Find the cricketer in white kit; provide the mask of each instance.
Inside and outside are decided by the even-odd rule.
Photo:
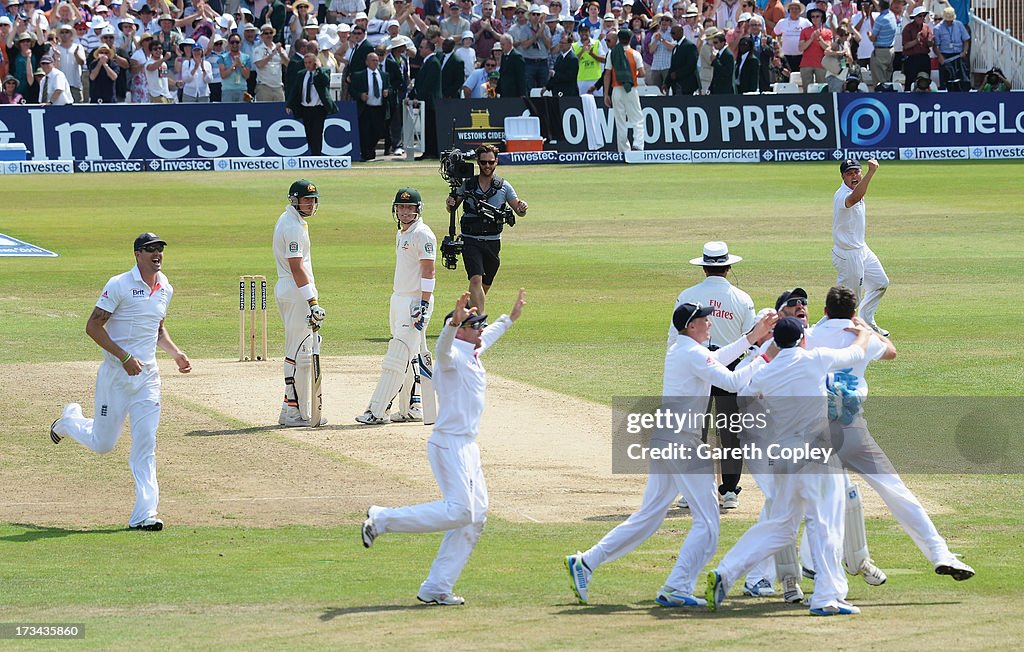
[[[396,263],[393,290],[390,301],[390,338],[387,352],[382,362],[382,373],[366,411],[356,418],[357,422],[369,425],[387,424],[394,399],[398,396],[399,401],[398,410],[390,415],[390,421],[399,422],[423,421],[423,413],[417,383],[421,354],[427,352],[425,334],[432,313],[435,276],[436,237],[422,219],[423,203],[419,192],[412,188],[402,188],[396,194],[392,207],[392,214],[399,227],[396,237]]]
[[[275,300],[284,325],[285,337],[285,350],[283,368],[285,388],[284,397],[278,424],[289,427],[310,426],[313,337],[320,338],[318,331],[325,317],[325,311],[319,306],[312,268],[307,219],[317,213],[319,192],[314,184],[304,178],[291,183],[288,195],[289,204],[276,223],[273,239],[273,250],[278,276],[275,286]],[[321,418],[320,425],[326,425],[326,420]]]
[[[656,597],[660,605],[670,607],[705,606],[704,601],[692,595],[698,576],[717,548],[719,529],[719,510],[713,465],[710,460],[652,460],[641,507],[624,522],[612,530],[588,551],[565,557],[565,564],[570,575],[572,588],[580,603],[587,604],[591,575],[600,565],[616,560],[634,549],[655,533],[666,517],[668,509],[680,492],[689,503],[694,522],[681,547],[676,563]],[[749,334],[714,352],[700,343],[707,340],[714,308],[685,302],[673,312],[673,325],[680,334],[666,355],[663,383],[663,406],[682,414],[705,415],[712,385],[735,391],[744,386],[766,362],[760,358],[740,371],[730,371],[726,366],[750,347],[753,342],[769,334],[776,318],[773,314],[756,323]],[[701,443],[700,428],[683,429],[678,433],[661,429],[652,434],[651,447],[685,446],[694,451]]]
[[[520,317],[525,301],[525,291],[521,288],[513,309],[488,326],[485,315],[477,315],[474,308],[467,309],[471,294],[463,293],[441,331],[435,353],[434,383],[437,394],[439,413],[427,446],[428,460],[442,494],[442,500],[398,508],[370,507],[361,530],[362,544],[368,548],[384,533],[446,531],[430,573],[419,589],[417,599],[427,604],[460,605],[466,601],[453,593],[455,583],[473,550],[484,527],[488,505],[488,496],[477,443],[480,419],[484,408],[487,379],[480,358],[512,325]]]
[[[878,163],[874,158],[868,161],[868,172],[862,176],[860,163],[852,158],[839,165],[843,181],[834,196],[832,260],[837,273],[836,285],[854,289],[860,298],[859,314],[871,328],[888,337],[889,332],[876,325],[875,315],[880,302],[889,284],[889,280],[877,256],[866,244],[866,209],[864,198],[873,177],[878,168]]]
[[[799,465],[783,460],[775,460],[775,494],[766,520],[759,521],[742,536],[707,577],[706,598],[708,608],[714,611],[723,601],[733,583],[764,557],[792,544],[806,513],[811,553],[819,570],[815,580],[815,590],[810,603],[810,612],[815,615],[847,615],[859,613],[859,609],[846,601],[848,586],[842,566],[844,487],[843,472],[836,459],[832,458],[829,463],[811,462]],[[767,437],[780,446],[792,448],[828,437],[828,429],[825,379],[829,371],[848,367],[863,360],[871,332],[867,327],[852,327],[858,336],[850,347],[843,349],[818,349],[809,351],[801,345],[804,341],[804,324],[796,318],[786,317],[778,321],[773,332],[774,346],[767,351],[771,361],[739,394],[760,398],[768,418]]]
[[[164,524],[158,517],[159,489],[156,474],[156,435],[161,413],[160,375],[156,362],[156,346],[172,356],[180,373],[190,373],[190,360],[172,341],[163,323],[174,290],[161,270],[165,242],[153,233],[143,233],[135,240],[134,251],[137,265],[129,271],[113,277],[107,282],[87,323],[86,332],[104,351],[104,360],[99,369],[96,381],[94,418],[84,418],[80,404],[72,403],[65,406],[61,417],[51,424],[50,437],[55,444],[68,436],[96,453],[108,453],[115,447],[123,428],[125,417],[129,416],[132,441],[128,462],[136,484],[136,498],[128,526],[133,529],[160,531]]]
[[[858,408],[844,418],[833,422],[833,427],[841,428],[842,447],[837,452],[845,468],[857,472],[878,493],[901,526],[932,564],[937,574],[950,576],[959,582],[974,576],[974,570],[954,555],[917,498],[896,472],[887,456],[870,434],[862,410]],[[849,345],[854,336],[847,330],[853,323],[857,297],[848,287],[832,287],[826,297],[825,312],[826,320],[817,324],[807,338],[807,348],[827,347],[838,348]],[[864,560],[868,558],[859,494],[851,511],[848,488],[846,523],[847,534],[855,533],[855,537],[847,536],[845,540],[844,562],[848,572],[857,573]],[[894,359],[896,355],[895,346],[875,335],[868,346],[866,359],[852,366],[849,372],[857,381],[854,393],[860,405],[868,398],[868,384],[864,373],[870,361]]]

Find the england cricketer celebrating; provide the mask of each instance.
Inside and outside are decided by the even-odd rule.
[[[825,463],[810,462],[803,467],[778,459],[775,468],[775,493],[767,519],[759,521],[742,536],[707,577],[706,598],[708,608],[714,611],[723,602],[731,584],[768,554],[773,554],[794,541],[806,513],[811,551],[820,568],[809,607],[812,614],[824,616],[857,614],[860,610],[846,601],[848,586],[841,564],[843,517],[843,485],[842,470],[833,458]],[[763,402],[768,421],[768,437],[781,446],[793,448],[806,444],[813,445],[828,432],[825,379],[828,372],[851,366],[863,360],[871,332],[867,327],[851,326],[857,337],[849,347],[842,349],[819,348],[809,352],[805,347],[804,324],[796,318],[786,317],[779,320],[773,331],[774,346],[767,353],[772,362],[739,393],[743,396],[757,397]]]
[[[834,245],[832,252],[833,264],[837,272],[836,285],[852,288],[860,295],[859,314],[871,328],[883,335],[888,336],[889,332],[876,325],[875,316],[879,303],[889,284],[889,280],[877,256],[866,244],[866,208],[864,199],[871,181],[879,166],[875,159],[867,160],[868,172],[862,176],[860,163],[852,158],[841,162],[840,168],[842,183],[834,195],[833,236]]]
[[[467,307],[470,297],[468,292],[461,294],[441,331],[436,347],[434,383],[438,398],[439,414],[427,447],[429,461],[443,498],[434,502],[398,508],[370,507],[361,530],[362,543],[368,549],[381,534],[392,532],[425,532],[446,531],[437,556],[417,595],[420,602],[439,605],[462,605],[465,600],[453,593],[454,585],[477,542],[485,524],[488,498],[477,442],[480,419],[484,408],[487,379],[480,358],[520,317],[525,301],[525,291],[520,288],[517,300],[509,315],[503,315],[488,327],[486,317]]]
[[[839,414],[832,424],[840,433],[834,440],[843,442],[838,454],[845,468],[857,472],[878,493],[901,526],[932,564],[937,574],[950,576],[957,581],[967,580],[974,575],[974,570],[955,556],[939,533],[922,505],[896,472],[888,458],[870,434],[860,406],[868,396],[868,384],[864,374],[868,363],[874,360],[889,360],[896,357],[896,348],[886,339],[876,333],[869,344],[865,360],[852,366],[848,374],[855,379],[855,389],[848,393],[857,398],[855,402],[844,401],[845,414]],[[853,336],[847,331],[855,321],[856,295],[850,288],[832,287],[826,296],[825,309],[826,320],[816,325],[806,341],[808,349],[819,347],[841,347],[847,345]],[[848,573],[864,573],[865,580],[871,582],[864,565],[871,566],[864,529],[863,511],[858,487],[847,486],[846,519],[843,560]]]
[[[187,356],[172,342],[164,323],[173,288],[161,270],[165,242],[155,234],[146,232],[134,240],[135,266],[129,271],[111,278],[106,284],[86,325],[86,332],[104,351],[104,358],[97,375],[95,393],[95,419],[84,418],[80,404],[72,403],[65,406],[61,417],[53,422],[50,431],[51,440],[57,445],[66,435],[98,454],[110,452],[119,440],[126,415],[130,418],[132,440],[129,462],[136,487],[136,501],[128,523],[131,529],[158,531],[163,529],[163,521],[157,517],[159,494],[155,463],[156,435],[161,413],[160,377],[155,352],[156,346],[173,357],[180,373],[190,373],[191,364]]]
[[[689,503],[693,517],[693,525],[682,545],[675,565],[664,585],[657,593],[656,602],[665,607],[684,607],[705,606],[705,601],[692,595],[698,576],[717,548],[719,528],[719,507],[716,500],[714,468],[710,461],[663,460],[653,457],[641,508],[587,551],[567,556],[564,562],[570,575],[572,589],[580,603],[587,603],[591,574],[602,564],[616,560],[634,549],[655,533],[665,519],[667,510],[680,492]],[[760,358],[740,371],[731,371],[722,363],[732,361],[749,348],[753,342],[769,334],[776,319],[774,314],[756,323],[749,334],[713,352],[704,346],[711,326],[710,316],[715,308],[684,302],[673,312],[673,325],[680,335],[666,356],[663,383],[663,404],[698,417],[703,422],[712,385],[735,391],[744,386],[765,361]],[[668,430],[659,430],[652,434],[651,448],[684,447],[692,451],[700,444],[701,431],[695,422],[693,428],[676,433]]]
[[[423,413],[415,387],[416,370],[422,353],[426,352],[425,333],[432,311],[432,299],[435,282],[436,237],[422,219],[423,203],[419,192],[412,188],[402,188],[397,192],[392,205],[392,213],[399,229],[396,238],[396,263],[393,290],[390,302],[390,327],[391,337],[382,366],[382,373],[366,411],[355,419],[358,423],[370,425],[387,423],[393,400],[399,395],[398,411],[390,415],[390,420],[396,422],[423,421]]]
[[[285,393],[278,424],[290,427],[310,426],[311,386],[313,337],[320,337],[317,332],[325,317],[325,311],[318,305],[318,296],[313,277],[307,219],[316,213],[318,206],[318,189],[313,183],[305,179],[300,179],[291,184],[288,194],[289,204],[276,223],[273,240],[273,250],[279,279],[275,286],[275,299],[284,324],[285,338],[284,370]],[[326,425],[326,420],[321,418],[320,425]]]

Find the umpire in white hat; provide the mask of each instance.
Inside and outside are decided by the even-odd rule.
[[[699,303],[713,308],[709,338],[705,345],[713,351],[738,339],[752,329],[756,321],[753,301],[747,293],[732,285],[726,278],[731,266],[742,261],[742,257],[731,254],[725,242],[714,241],[705,243],[701,256],[690,260],[690,264],[702,267],[706,278],[696,285],[686,289],[679,294],[674,309],[685,303]],[[722,484],[718,487],[721,506],[726,509],[738,508],[739,482],[743,463],[739,460],[729,460],[722,463]],[[737,413],[736,395],[712,385],[711,394],[717,413],[731,414]],[[735,434],[723,431],[720,435],[722,447],[726,449],[738,448],[740,444]],[[668,335],[669,346],[676,341],[678,331],[670,323]],[[731,369],[735,368],[735,361],[721,360]],[[706,442],[707,434],[706,429],[702,437]],[[681,500],[680,506],[687,506]]]

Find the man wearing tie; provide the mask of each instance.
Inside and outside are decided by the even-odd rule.
[[[304,68],[295,74],[286,106],[286,112],[302,121],[304,126],[310,156],[322,156],[324,126],[327,116],[337,112],[337,107],[331,96],[330,86],[330,71],[325,67],[320,67],[316,53],[307,53],[303,58]]]
[[[559,53],[556,57],[553,69],[553,74],[546,86],[554,96],[579,96],[579,89],[577,81],[579,69],[579,60],[572,49],[572,39],[564,36],[558,44]]]
[[[692,95],[700,91],[700,81],[698,73],[698,50],[696,44],[686,37],[682,26],[676,25],[672,27],[672,38],[677,44],[672,52],[667,84],[667,88],[672,90],[673,95]]]
[[[423,62],[417,75],[412,93],[412,99],[424,101],[426,130],[423,156],[433,158],[438,157],[438,148],[436,132],[431,126],[435,124],[435,117],[436,103],[441,97],[441,65],[432,45],[428,39],[422,39],[419,46],[419,54],[423,58]]]
[[[454,38],[448,37],[442,42],[441,84],[442,97],[452,99],[461,98],[463,84],[466,78],[464,61],[458,57],[454,51]]]
[[[386,124],[390,111],[389,101],[390,83],[387,77],[380,68],[378,55],[372,51],[365,59],[366,69],[353,75],[350,87],[351,94],[356,99],[361,143],[362,161],[369,161],[375,159],[375,152],[378,141],[385,136]]]

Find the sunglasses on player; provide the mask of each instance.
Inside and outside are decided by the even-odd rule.
[[[162,244],[150,244],[149,245],[145,245],[140,249],[148,253],[163,252],[166,245]]]
[[[805,298],[799,297],[795,297],[787,300],[784,304],[785,307],[793,307],[798,305],[807,306],[809,301]]]

